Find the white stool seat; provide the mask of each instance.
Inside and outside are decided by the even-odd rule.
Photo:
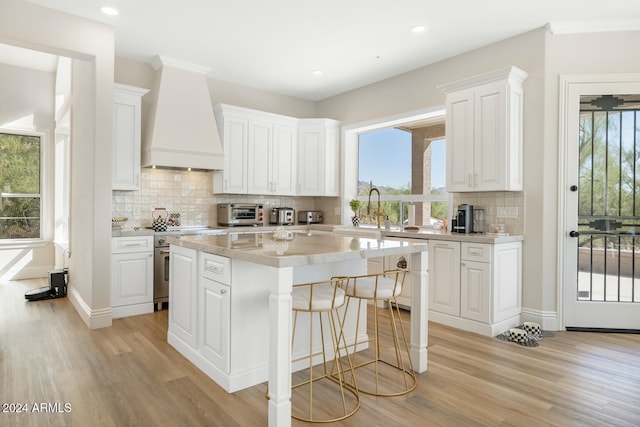
[[[323,285],[294,287],[292,294],[292,306],[294,310],[307,311],[320,311],[334,309],[343,305],[345,301],[345,291],[338,287],[328,284],[321,284]]]
[[[388,299],[399,296],[401,294],[402,288],[401,283],[397,283],[396,276],[395,273],[393,276],[385,277],[381,275],[356,277],[355,280],[351,280],[348,282],[346,292],[348,296],[357,298],[372,299]]]

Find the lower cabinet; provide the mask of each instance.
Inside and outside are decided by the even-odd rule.
[[[171,244],[170,252],[169,315],[168,342],[177,350],[228,392],[233,392],[266,380],[268,372],[268,357],[269,293],[266,287],[255,286],[263,280],[260,271],[256,271],[246,262],[182,247]]]
[[[193,349],[197,348],[198,341],[197,328],[197,271],[197,251],[177,246],[171,245],[170,249],[169,284],[169,334],[173,335],[185,344]]]
[[[112,237],[111,266],[111,295],[112,317],[118,318],[148,313],[152,313],[154,309],[153,304],[153,236],[137,236],[135,237]]]
[[[521,242],[516,242],[493,244],[483,244],[463,242],[439,241],[433,240],[429,242],[429,320],[486,335],[494,336],[520,323],[521,309]]]
[[[200,345],[199,350],[200,354],[226,374],[230,372],[230,314],[231,303],[230,280],[230,259],[206,253],[200,253],[199,267],[199,306],[198,325],[200,333],[199,341]]]

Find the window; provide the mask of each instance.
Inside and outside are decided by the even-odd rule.
[[[406,225],[413,219],[415,225],[428,226],[449,217],[449,196],[445,190],[445,141],[442,137],[444,127],[441,124],[409,131],[396,128],[389,128],[358,134],[358,199],[363,202],[360,210],[361,224],[376,224],[377,196],[375,191],[369,195],[373,187],[379,190],[381,203],[380,209],[384,217],[388,217],[393,225]]]
[[[34,133],[24,133],[0,131],[0,188],[1,192],[0,205],[0,239],[39,239],[41,235],[41,149],[41,135]]]

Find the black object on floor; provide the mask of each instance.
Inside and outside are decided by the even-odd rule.
[[[66,297],[67,293],[67,269],[60,270],[49,270],[49,286],[30,290],[25,293],[25,298],[29,301],[33,301],[51,299]]]

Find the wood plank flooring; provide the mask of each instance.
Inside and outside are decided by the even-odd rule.
[[[264,383],[231,395],[225,392],[166,343],[167,311],[115,320],[112,327],[98,330],[87,330],[67,298],[29,303],[23,298],[26,290],[47,285],[44,280],[0,282],[0,426],[267,426],[267,408]],[[361,397],[361,408],[353,417],[333,425],[353,426],[640,426],[640,335],[561,332],[544,339],[539,347],[531,348],[446,327],[431,322],[429,332],[429,353],[428,372],[419,375],[416,391],[404,396],[391,398]],[[293,427],[308,424],[293,420]]]

